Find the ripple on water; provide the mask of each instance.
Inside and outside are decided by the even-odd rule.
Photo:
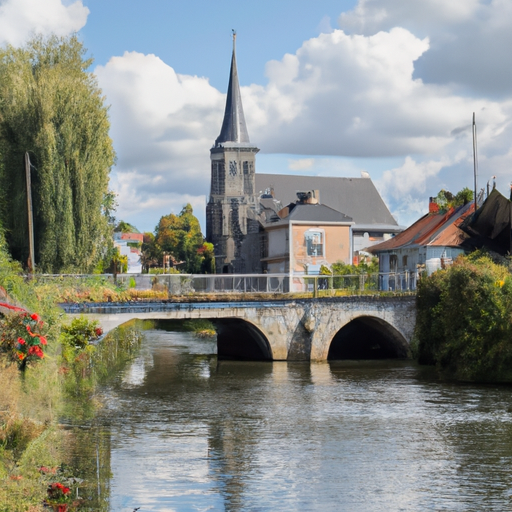
[[[431,371],[408,362],[263,363],[216,361],[214,342],[185,333],[149,331],[140,355],[104,393],[105,407],[100,418],[111,440],[111,510],[195,510],[268,511],[275,510],[375,512],[440,510],[453,511],[504,511],[510,506],[512,474],[512,419],[509,388],[441,383]]]

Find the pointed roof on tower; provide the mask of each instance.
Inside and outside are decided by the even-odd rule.
[[[233,143],[245,145],[250,143],[249,137],[245,121],[242,104],[239,85],[236,62],[236,33],[233,29],[233,49],[230,74],[227,95],[226,104],[223,122],[220,134],[214,143],[216,147],[224,143]]]

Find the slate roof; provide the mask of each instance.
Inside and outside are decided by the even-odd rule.
[[[241,144],[250,144],[249,137],[245,121],[240,92],[237,70],[235,49],[236,35],[233,35],[233,49],[230,73],[224,117],[220,134],[215,142],[215,147],[222,143],[231,142]]]
[[[275,198],[283,204],[293,203],[297,200],[296,191],[320,190],[320,203],[345,214],[353,219],[356,230],[359,224],[369,228],[373,226],[399,232],[400,228],[382,199],[370,178],[349,178],[270,174],[256,174],[256,191],[263,191],[269,188],[273,188]]]
[[[295,204],[293,208],[288,216],[275,222],[270,222],[266,224],[265,228],[271,228],[274,226],[281,226],[289,224],[291,222],[306,222],[322,224],[331,223],[352,223],[354,219],[323,204]]]
[[[416,248],[422,246],[460,247],[469,237],[459,228],[463,221],[467,217],[473,212],[473,202],[463,206],[441,213],[432,213],[426,214],[408,228],[390,239],[379,244],[374,245],[366,249],[368,252],[377,253],[400,248]]]

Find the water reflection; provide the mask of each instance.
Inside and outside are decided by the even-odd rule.
[[[119,511],[193,510],[260,511],[274,510],[331,511],[448,510],[452,511],[505,510],[510,506],[510,482],[512,478],[512,421],[509,387],[459,386],[440,382],[431,370],[403,361],[297,363],[216,361],[215,342],[199,339],[190,334],[149,330],[141,354],[104,393],[105,408],[98,419],[104,426],[100,432],[109,442],[105,471],[113,471],[110,486],[110,510]],[[88,441],[94,447],[94,434]]]

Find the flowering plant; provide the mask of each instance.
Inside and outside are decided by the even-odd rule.
[[[17,311],[12,314],[0,319],[0,351],[9,352],[12,359],[17,361],[23,370],[28,362],[40,360],[44,357],[44,351],[47,344],[47,339],[42,333],[43,323],[40,317],[37,313],[30,314],[25,311]]]
[[[70,488],[65,486],[59,482],[55,482],[48,485],[47,492],[47,497],[46,502],[50,505],[59,505],[58,510],[60,512],[64,512],[67,510],[69,501],[71,497],[71,493]]]

